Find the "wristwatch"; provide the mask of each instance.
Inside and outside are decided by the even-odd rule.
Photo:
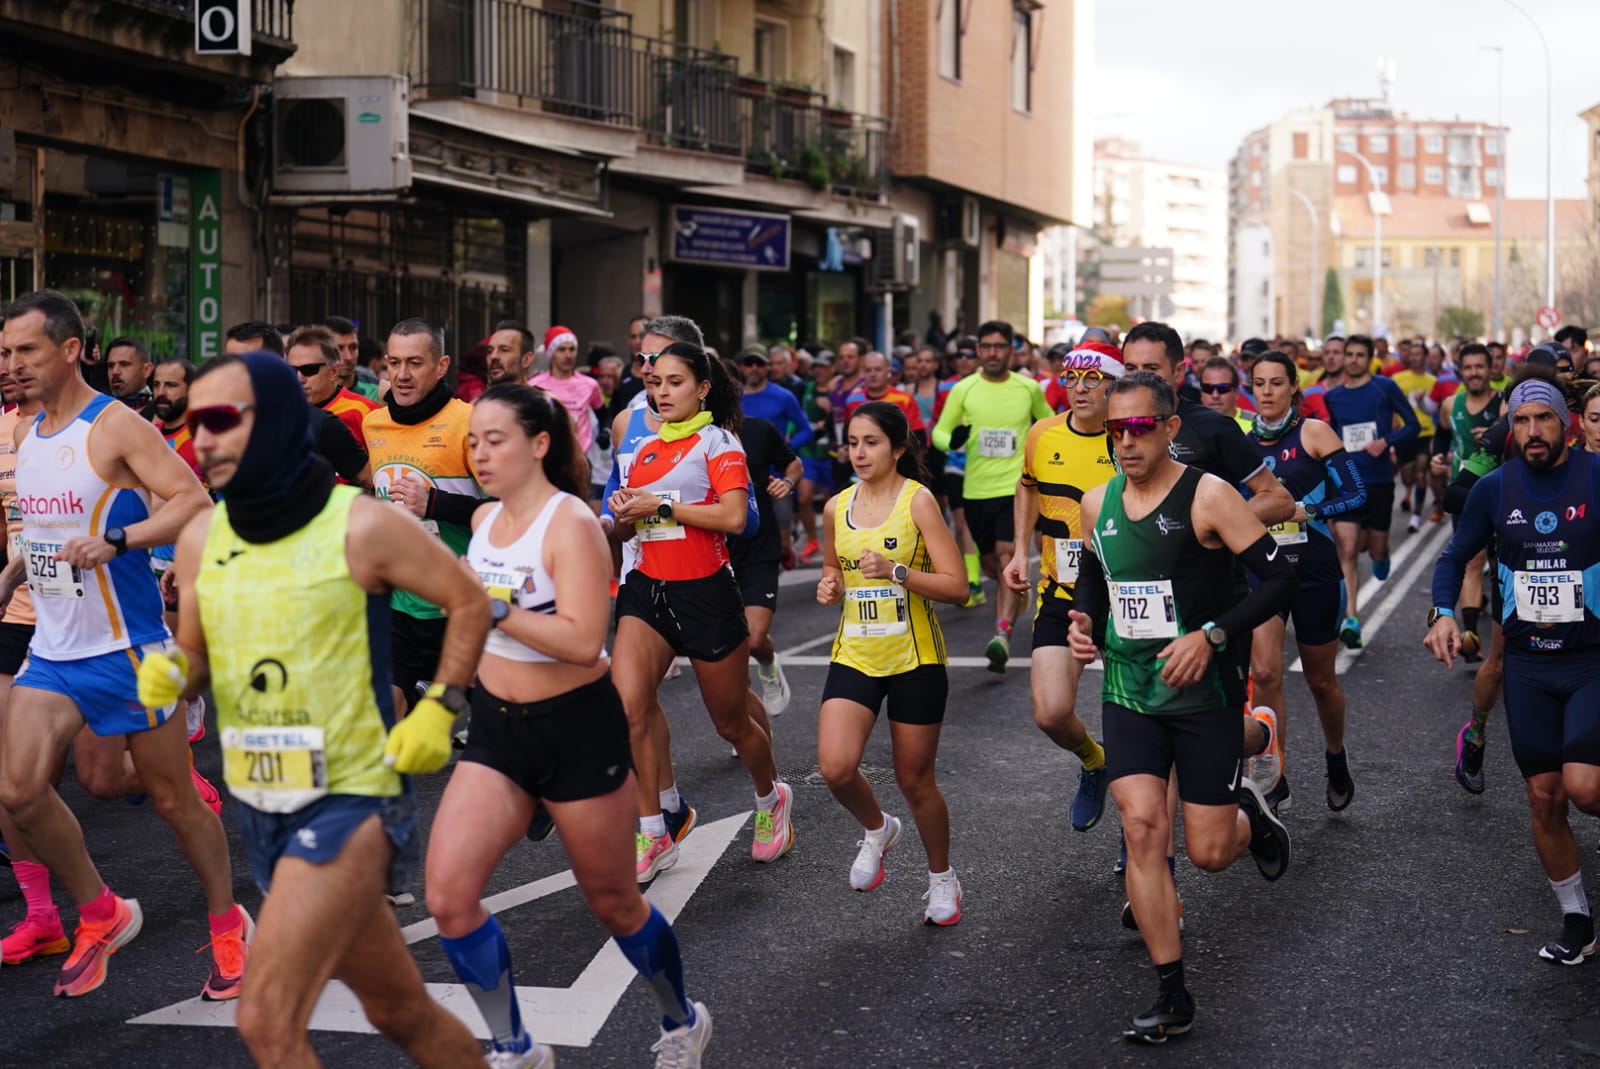
[[[464,688],[457,685],[450,685],[435,683],[426,690],[425,697],[435,699],[448,710],[458,715],[463,715],[469,712],[469,703]]]
[[[1316,504],[1314,503],[1303,503],[1302,508],[1309,520],[1315,520],[1318,514]]]
[[[1214,651],[1220,651],[1226,648],[1228,637],[1226,631],[1213,622],[1208,622],[1202,626],[1202,630]]]
[[[103,536],[104,540],[115,549],[117,556],[125,554],[128,550],[126,530],[121,527],[107,528]]]
[[[509,616],[510,603],[497,597],[490,600],[492,628],[497,630],[501,623]]]
[[[662,501],[658,506],[656,512],[658,517],[663,520],[671,520],[674,515],[674,507],[672,501]]]
[[[1442,617],[1446,617],[1454,619],[1455,613],[1453,608],[1432,607],[1427,615],[1427,624],[1430,628]]]
[[[898,563],[892,566],[891,575],[892,582],[898,585],[904,585],[909,574],[910,569],[906,564]]]

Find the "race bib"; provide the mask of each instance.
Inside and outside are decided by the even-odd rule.
[[[850,587],[846,590],[844,631],[847,637],[862,638],[876,638],[903,635],[908,631],[908,606],[904,588],[893,584]]]
[[[1305,524],[1292,521],[1285,521],[1271,526],[1267,529],[1278,545],[1293,545],[1306,543],[1308,539]]]
[[[224,754],[224,776],[231,793],[240,801],[260,811],[276,813],[293,813],[328,794],[323,729],[311,727],[231,727],[221,733],[221,742]]]
[[[430,519],[424,519],[421,521],[424,528],[432,535],[436,537],[439,536],[440,530],[437,521]]]
[[[1055,578],[1059,584],[1072,584],[1078,580],[1084,543],[1082,539],[1064,538],[1054,538],[1055,554]]]
[[[651,542],[685,539],[687,533],[684,527],[674,519],[665,519],[657,515],[652,515],[640,520],[636,527],[640,541]],[[676,503],[680,500],[679,491],[661,491],[656,494],[662,501]]]
[[[1516,614],[1521,621],[1538,624],[1571,623],[1581,622],[1584,617],[1584,602],[1582,573],[1578,571],[1533,572],[1516,571],[1514,585]]]
[[[989,429],[979,429],[977,437],[979,456],[990,458],[1008,458],[1016,455],[1017,433],[1014,429]]]
[[[85,596],[82,571],[55,558],[63,548],[63,543],[30,541],[25,546],[27,579],[30,592],[33,597],[48,598],[81,599]]]
[[[1139,582],[1109,582],[1114,625],[1119,636],[1129,640],[1160,639],[1176,638],[1179,634],[1172,583],[1169,579]]]
[[[1377,438],[1377,425],[1374,421],[1347,425],[1342,428],[1341,435],[1344,447],[1348,452],[1355,452],[1363,449]]]

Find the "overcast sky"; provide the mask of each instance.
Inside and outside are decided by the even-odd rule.
[[[1447,5],[1420,0],[1223,0],[1095,0],[1097,87],[1090,109],[1095,136],[1123,136],[1140,142],[1147,156],[1224,169],[1244,135],[1297,106],[1320,106],[1334,97],[1377,97],[1379,57],[1395,59],[1394,108],[1420,120],[1460,118],[1493,123],[1496,112],[1496,54],[1479,46],[1504,46],[1504,123],[1509,127],[1507,196],[1539,199],[1545,195],[1545,57],[1533,26],[1504,0],[1455,0]],[[1578,113],[1600,102],[1600,0],[1518,0],[1540,25],[1556,59],[1553,88],[1554,190],[1557,198],[1582,198],[1587,168],[1584,124]]]

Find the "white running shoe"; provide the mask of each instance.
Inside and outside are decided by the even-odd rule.
[[[929,890],[921,897],[928,902],[923,919],[925,924],[948,926],[956,924],[961,918],[962,889],[952,867],[946,874],[929,876]]]
[[[776,717],[782,713],[790,702],[792,694],[790,686],[780,664],[775,659],[769,672],[757,661],[756,674],[761,686],[761,698],[769,716]]]
[[[869,892],[875,889],[882,883],[884,876],[884,859],[891,848],[897,841],[902,831],[902,822],[894,816],[885,814],[885,825],[876,832],[867,832],[864,838],[857,843],[860,848],[850,869],[849,882],[852,889],[861,892]]]
[[[1422,523],[1422,517],[1420,513],[1413,513],[1408,523],[1408,531],[1412,532],[1416,532],[1420,530]]]
[[[713,1027],[711,1014],[703,1003],[692,1002],[695,1015],[694,1024],[670,1030],[663,1030],[657,1043],[652,1046],[651,1051],[657,1054],[656,1069],[700,1069],[704,1052],[712,1037]]]
[[[523,1052],[507,1051],[490,1051],[485,1059],[489,1069],[555,1069],[556,1061],[553,1049],[545,1044],[533,1043],[529,1050]]]
[[[663,682],[673,680],[679,678],[682,673],[682,669],[675,657],[670,663],[663,678]]]
[[[203,696],[197,696],[186,701],[186,719],[187,739],[191,745],[203,738],[205,731],[205,721],[206,705]]]

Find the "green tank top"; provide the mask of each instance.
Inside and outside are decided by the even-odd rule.
[[[224,756],[224,775],[231,792],[243,803],[267,812],[293,812],[328,794],[388,797],[402,793],[402,777],[383,765],[383,750],[393,717],[387,662],[388,596],[369,594],[353,581],[345,552],[349,513],[360,491],[336,486],[322,511],[305,526],[280,540],[263,544],[246,542],[231,528],[225,502],[215,508],[195,586],[203,629],[208,638],[210,671]]]
[[[1106,575],[1111,612],[1105,640],[1103,698],[1143,714],[1170,715],[1219,710],[1227,704],[1215,658],[1196,686],[1172,689],[1159,678],[1165,663],[1155,655],[1173,639],[1199,629],[1226,609],[1230,598],[1231,555],[1224,549],[1209,549],[1196,540],[1191,517],[1193,497],[1203,473],[1187,466],[1161,505],[1136,522],[1122,508],[1126,477],[1120,473],[1109,481],[1092,536],[1094,549]]]

